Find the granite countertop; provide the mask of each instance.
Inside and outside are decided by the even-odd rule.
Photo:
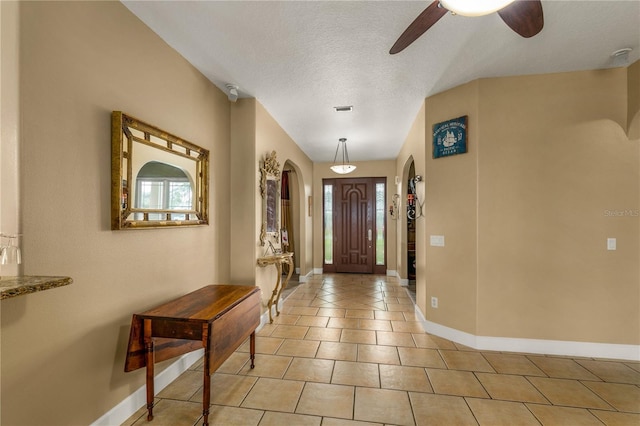
[[[71,284],[73,281],[70,277],[54,276],[9,276],[5,277],[0,277],[0,300],[14,297],[22,295],[51,289]]]

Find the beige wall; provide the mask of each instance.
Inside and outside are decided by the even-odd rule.
[[[255,102],[256,106],[256,150],[255,169],[257,170],[261,161],[272,151],[276,151],[281,173],[286,162],[296,171],[295,177],[298,181],[298,194],[293,194],[298,200],[302,199],[306,200],[311,193],[311,183],[313,175],[313,165],[311,161],[269,114],[259,102]],[[311,235],[306,232],[313,220],[306,212],[306,203],[297,203],[298,211],[293,213],[304,223],[300,227],[300,239],[305,242],[295,249],[299,261],[305,259],[299,264],[301,276],[307,274],[311,269],[311,264],[308,260],[311,247]],[[263,299],[268,299],[272,293],[277,277],[274,266],[265,268],[257,268],[256,277],[256,284],[262,288],[263,294]],[[254,250],[256,257],[263,256],[265,252],[265,247],[259,245],[258,238],[261,225],[262,211],[262,201],[259,191],[254,192],[257,207],[256,214],[257,221],[254,236]]]
[[[322,270],[323,266],[323,236],[322,201],[323,195],[322,180],[328,178],[340,178],[341,176],[330,170],[331,163],[314,163],[313,168],[313,217],[317,219],[313,223],[313,266],[315,270]],[[387,180],[387,198],[386,202],[387,210],[392,201],[392,196],[396,190],[395,180],[396,172],[395,160],[386,160],[388,161],[351,162],[356,166],[356,170],[348,175],[349,178],[368,177],[385,177]],[[396,232],[397,228],[396,221],[391,220],[387,212],[387,270],[391,271],[395,271],[397,266],[396,241]]]
[[[124,374],[124,356],[131,314],[208,284],[229,280],[229,105],[227,97],[118,2],[92,2],[46,3],[22,2],[20,6],[20,53],[19,78],[22,222],[24,269],[26,275],[70,275],[75,281],[69,286],[2,301],[2,408],[2,425],[55,425],[90,424],[145,383],[143,370]],[[210,226],[179,229],[110,231],[110,111],[122,110],[211,150]]]
[[[396,160],[396,169],[401,182],[395,189],[396,193],[400,195],[398,219],[395,223],[397,235],[396,239],[398,248],[396,257],[398,276],[403,279],[407,279],[407,228],[406,201],[408,174],[411,162],[413,162],[416,173],[425,176],[425,154],[426,144],[425,121],[426,117],[425,106],[423,102],[399,154]],[[424,254],[426,249],[425,220],[424,217],[417,219],[415,240],[416,246],[416,302],[421,311],[426,313],[426,258]],[[422,195],[423,213],[426,213],[427,205],[425,201],[427,182],[421,188]]]
[[[628,123],[628,134],[630,139],[640,139],[640,61],[637,61],[629,67],[627,79],[628,109],[627,117]]]
[[[627,69],[618,69],[484,80],[480,84],[479,200],[478,213],[479,222],[478,335],[607,343],[640,344],[640,290],[638,228],[640,223],[638,141],[630,141],[625,132],[627,125]],[[607,237],[617,237],[618,251],[607,251]],[[624,217],[610,216],[607,211],[635,211]]]
[[[19,180],[18,176],[19,164],[19,125],[20,121],[19,100],[19,56],[18,35],[19,27],[18,4],[14,2],[1,2],[0,7],[0,29],[2,33],[0,50],[1,54],[0,87],[0,201],[0,233],[9,234],[15,234],[20,232],[19,213]],[[8,276],[17,275],[21,269],[21,265],[0,265],[0,276]]]
[[[3,21],[14,21],[2,26],[3,89],[11,81],[21,82],[11,104],[3,96],[2,113],[21,117],[12,120],[20,139],[8,145],[3,122],[2,157],[21,149],[22,215],[24,273],[28,275],[70,275],[74,280],[72,286],[2,301],[2,421],[6,424],[90,424],[144,384],[144,372],[123,373],[124,357],[131,314],[205,285],[215,283],[259,284],[268,295],[276,279],[272,268],[256,272],[255,256],[264,252],[258,243],[260,221],[259,162],[265,153],[276,149],[281,166],[287,161],[296,171],[299,201],[311,194],[312,163],[257,101],[245,98],[231,105],[225,95],[118,2],[2,3]],[[189,228],[111,232],[110,227],[110,111],[121,110],[204,147],[211,151],[210,226]],[[303,274],[312,269],[311,218],[306,211],[306,203],[297,202],[300,237],[298,264]],[[8,180],[2,180],[3,210],[12,198],[5,189]],[[18,55],[22,60],[13,67],[6,65]],[[12,217],[17,220],[19,208],[13,205]],[[16,185],[14,166],[10,188]]]
[[[255,137],[256,133],[256,99],[240,99],[231,105],[231,170],[230,205],[232,214],[230,218],[231,239],[230,244],[231,264],[230,281],[235,284],[248,284],[255,281],[255,258],[246,255],[255,251],[259,229],[260,216],[257,216],[261,205],[256,193],[259,180],[259,167],[255,161],[248,161],[256,157]]]
[[[10,49],[3,49],[3,81],[21,81],[11,112],[22,116],[20,147],[21,159],[24,274],[69,275],[75,280],[72,286],[2,301],[2,421],[6,424],[90,424],[145,383],[143,370],[124,374],[124,357],[131,314],[210,283],[258,284],[268,296],[275,281],[274,270],[257,268],[254,257],[265,250],[257,244],[262,210],[259,189],[259,162],[267,151],[277,150],[281,168],[286,161],[295,169],[299,201],[311,194],[312,163],[257,101],[245,98],[231,105],[225,95],[118,2],[23,3],[3,6],[20,24],[20,33],[11,25],[2,26],[3,48],[7,34],[14,39],[23,60],[10,74],[5,72]],[[189,228],[115,232],[110,230],[110,111],[121,110],[211,150],[210,226]],[[311,218],[306,211],[306,203],[297,201],[300,237],[298,264],[303,274],[312,269]],[[4,133],[2,155],[7,152]]]
[[[231,193],[232,215],[230,219],[232,232],[231,247],[231,280],[235,283],[254,283],[262,288],[262,301],[266,304],[273,290],[277,276],[275,267],[260,268],[256,264],[255,258],[265,255],[266,246],[261,246],[259,241],[262,219],[262,200],[259,188],[261,163],[270,151],[276,151],[277,159],[282,172],[286,163],[295,170],[297,209],[294,214],[299,222],[299,239],[303,242],[295,247],[296,264],[303,275],[311,270],[311,236],[307,231],[312,220],[306,210],[306,204],[299,201],[307,199],[311,192],[312,164],[310,160],[276,122],[259,102],[254,99],[239,99],[231,108],[231,144],[232,148]],[[254,160],[248,162],[249,157]]]
[[[313,164],[309,158],[279,125],[262,105],[257,101],[257,130],[256,147],[259,160],[263,159],[266,154],[272,150],[276,151],[281,172],[286,165],[296,173],[291,178],[296,182],[292,187],[295,193],[291,194],[292,203],[295,208],[293,215],[294,223],[298,221],[298,236],[299,242],[295,248],[296,259],[295,263],[303,276],[312,271],[312,231],[313,217],[308,214],[307,199],[312,194]]]
[[[21,229],[19,221],[19,182],[18,178],[19,162],[18,142],[19,136],[19,69],[18,65],[19,57],[18,35],[19,31],[19,13],[17,3],[3,2],[0,5],[0,233],[18,233]],[[18,275],[21,269],[21,265],[0,265],[0,277]],[[2,331],[0,327],[0,367],[2,360]],[[2,400],[2,390],[0,386],[0,404]],[[3,310],[0,302],[0,317]],[[0,424],[1,422],[1,405],[0,407]],[[1,368],[0,370],[0,384],[1,382]]]
[[[408,158],[426,158],[426,232],[417,234],[427,250],[418,252],[417,303],[429,321],[478,336],[483,336],[638,345],[640,341],[640,271],[638,266],[640,231],[640,155],[637,130],[639,104],[640,68],[638,62],[631,67],[606,70],[478,80],[426,99],[425,152],[420,151],[420,138],[409,135],[395,166],[400,174]],[[433,160],[431,152],[431,130],[434,123],[464,115],[469,115],[469,153]],[[445,235],[445,247],[430,247],[429,235]],[[617,251],[607,251],[606,240],[617,237]],[[439,298],[439,308],[433,309],[428,302],[433,295]],[[417,117],[413,127],[420,127],[422,118]],[[416,160],[416,173],[422,173]]]
[[[426,189],[425,225],[426,283],[426,300],[422,302],[427,306],[426,317],[430,320],[463,331],[475,334],[478,263],[477,208],[478,161],[480,136],[479,132],[478,89],[479,82],[475,81],[427,99],[425,103],[426,124],[425,128],[428,147],[425,151],[426,161],[425,181]],[[464,115],[468,115],[468,153],[436,159],[432,159],[432,129],[434,124]],[[445,247],[434,247],[430,245],[430,235],[445,236]],[[431,297],[437,297],[439,308],[433,309],[430,303]]]

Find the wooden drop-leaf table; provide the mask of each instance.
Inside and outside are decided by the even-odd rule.
[[[246,339],[250,338],[250,352],[251,368],[254,368],[255,350],[255,331],[260,323],[260,288],[255,286],[217,285],[210,285],[141,313],[133,315],[125,364],[126,373],[146,366],[147,420],[153,420],[154,382],[154,362],[160,362],[204,347],[204,362],[203,425],[208,425],[211,375]]]

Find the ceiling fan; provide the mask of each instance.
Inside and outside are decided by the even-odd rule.
[[[459,1],[451,0],[435,0],[416,18],[402,34],[391,48],[389,54],[399,53],[415,41],[449,11],[453,13],[468,16],[482,16],[496,11],[505,23],[514,31],[523,37],[528,38],[536,35],[542,30],[544,23],[541,0],[496,0],[484,2],[475,0],[467,1],[466,5]],[[483,7],[483,3],[491,3],[488,7],[482,10],[477,7]]]

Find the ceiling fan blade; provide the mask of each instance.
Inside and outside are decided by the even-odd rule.
[[[544,25],[542,5],[540,0],[518,0],[498,11],[499,15],[508,26],[514,31],[523,37],[528,38],[534,36],[540,32]]]
[[[435,0],[417,17],[401,35],[390,50],[389,54],[395,54],[402,51],[417,39],[448,12],[445,8],[439,7],[439,1]]]

